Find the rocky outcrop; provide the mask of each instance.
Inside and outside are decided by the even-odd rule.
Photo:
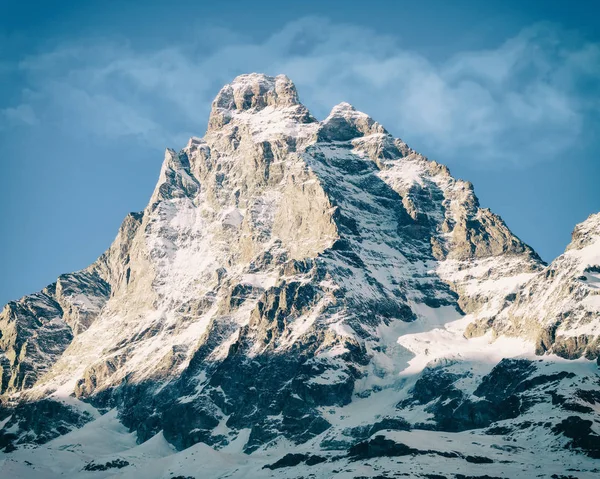
[[[39,293],[8,303],[0,314],[0,393],[11,393],[32,387],[39,378],[56,360],[65,350],[74,336],[86,330],[100,313],[110,294],[110,286],[103,280],[94,266],[85,270],[71,274],[61,275],[56,282]]]
[[[536,350],[538,354],[553,353],[565,358],[574,359],[584,356],[589,359],[599,358],[600,351],[600,272],[600,214],[594,214],[574,229],[572,241],[564,253],[522,287],[515,296],[514,301],[507,305],[490,325],[497,334],[509,334],[533,338],[536,342]]]

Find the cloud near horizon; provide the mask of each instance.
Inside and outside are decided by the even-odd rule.
[[[203,135],[211,103],[219,88],[239,74],[255,71],[271,74],[285,73],[296,83],[301,99],[318,118],[325,117],[333,105],[347,100],[426,155],[443,161],[448,158],[480,165],[510,167],[534,164],[559,157],[597,130],[600,101],[600,45],[583,40],[553,24],[535,24],[493,49],[460,52],[442,61],[435,61],[417,52],[403,48],[399,38],[381,35],[371,30],[318,18],[305,18],[288,24],[264,39],[242,38],[228,30],[204,29],[198,39],[154,50],[137,49],[125,41],[66,42],[47,52],[24,59],[16,67],[24,80],[19,98],[11,104],[0,105],[0,128],[42,128],[46,125],[58,126],[73,135],[92,136],[103,142],[132,138],[156,147],[182,146],[190,135]]]

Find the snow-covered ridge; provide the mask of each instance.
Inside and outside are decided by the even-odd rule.
[[[590,215],[584,222],[577,225],[573,231],[571,243],[567,246],[567,251],[574,249],[581,249],[585,247],[596,245],[600,238],[600,213]]]
[[[515,301],[501,311],[493,323],[493,328],[498,332],[532,337],[536,340],[538,353],[553,352],[567,358],[576,358],[582,355],[591,359],[599,357],[600,350],[600,214],[594,214],[574,229],[571,242],[567,247],[565,253],[557,258],[542,271],[531,279],[518,291]]]
[[[286,110],[287,114],[302,122],[311,122],[315,121],[308,111],[299,101],[297,92],[293,83],[284,74],[273,77],[253,73],[236,77],[233,82],[223,87],[213,102],[212,109],[209,119],[209,131],[220,128],[231,121],[236,116],[244,112],[251,112],[255,113],[266,108]]]

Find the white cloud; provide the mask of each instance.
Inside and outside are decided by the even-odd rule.
[[[5,106],[2,117],[30,124],[59,121],[66,127],[108,139],[130,137],[161,146],[180,146],[190,134],[202,134],[212,100],[220,86],[238,74],[251,71],[286,74],[296,83],[302,100],[319,117],[325,116],[334,103],[349,101],[426,154],[442,161],[446,158],[505,165],[526,164],[559,156],[581,139],[599,107],[600,45],[582,42],[551,25],[534,25],[495,49],[458,53],[444,62],[434,62],[415,51],[406,51],[394,39],[357,26],[336,24],[323,19],[307,18],[289,24],[260,42],[242,38],[229,31],[209,30],[194,44],[184,44],[154,51],[137,51],[127,44],[108,42],[94,45],[68,44],[19,64],[28,81],[20,104]]]
[[[31,126],[39,124],[39,122],[34,110],[31,105],[27,104],[20,104],[15,107],[9,107],[4,109],[0,112],[2,116],[7,123],[11,125],[15,125],[22,124]]]

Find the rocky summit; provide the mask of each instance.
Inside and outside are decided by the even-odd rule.
[[[597,362],[600,351],[600,213],[577,226],[566,252],[549,265],[510,231],[500,216],[480,206],[471,183],[453,178],[446,167],[414,151],[373,119],[343,102],[320,122],[301,104],[294,84],[286,77],[248,74],[223,87],[214,101],[204,138],[193,137],[181,151],[167,150],[156,187],[145,210],[127,215],[110,248],[85,270],[63,275],[41,291],[6,304],[0,316],[0,476],[8,478],[366,478],[411,477],[436,478],[587,478],[600,476],[600,379]]]

